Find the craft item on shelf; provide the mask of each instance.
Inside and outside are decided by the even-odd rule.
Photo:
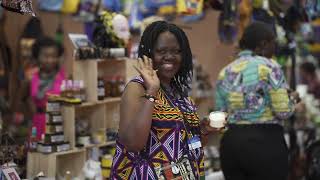
[[[86,161],[84,166],[82,170],[83,170],[84,175],[86,179],[97,180],[101,180],[102,178],[101,165],[100,167],[101,163],[100,162],[92,160],[93,159],[88,159],[90,160]]]
[[[98,131],[92,133],[92,143],[95,144],[100,144],[106,142],[106,137],[105,133],[106,134],[104,129],[102,129]]]
[[[85,117],[81,117],[83,118],[77,118],[75,126],[76,130],[76,131],[77,147],[78,145],[82,146],[86,146],[90,144],[91,144],[91,139],[89,129],[90,131],[90,125],[88,119]]]
[[[102,77],[98,77],[97,92],[98,98],[97,96],[98,100],[102,100],[104,99],[106,94],[105,93],[105,83]]]
[[[110,177],[111,169],[112,162],[113,156],[108,154],[103,156],[102,155],[101,162],[102,171],[102,175],[104,178],[108,178]]]
[[[50,134],[61,133],[63,132],[63,125],[62,123],[58,123],[52,124],[47,123],[46,126],[46,133]]]
[[[82,80],[74,80],[73,85],[74,98],[80,99],[82,101],[80,102],[85,102],[86,100],[86,90],[84,86],[84,81]]]
[[[56,12],[60,12],[63,4],[64,2],[64,0],[38,0],[38,6],[40,10],[49,11]]]
[[[67,141],[59,143],[58,144],[57,142],[55,151],[58,152],[67,151],[71,149],[70,145],[71,144]]]
[[[81,145],[86,146],[91,144],[90,140],[90,136],[77,136],[77,145]]]
[[[44,136],[43,142],[46,144],[56,143],[60,143],[64,141],[64,136],[63,131],[62,133],[48,134],[46,133]]]
[[[122,93],[125,87],[125,82],[123,77],[121,76],[107,76],[104,78],[104,82],[105,96],[108,97],[117,97],[121,96]]]
[[[37,151],[43,153],[53,153],[54,151],[54,145],[52,144],[38,143],[37,147]]]
[[[125,44],[128,44],[130,37],[130,33],[129,24],[127,19],[124,15],[120,14],[117,14],[113,17],[112,22],[112,28],[116,36],[124,41]]]
[[[107,129],[106,134],[108,142],[109,141],[115,141],[117,137],[118,133],[117,130],[113,129],[109,129],[111,128]]]
[[[112,89],[112,85],[113,86],[111,82],[111,77],[107,76],[104,78],[105,84],[105,88],[104,86],[105,90],[105,96],[107,97],[111,97],[112,91],[111,93]]]
[[[61,92],[60,95],[53,95],[51,94],[49,95],[50,99],[51,99],[57,102],[65,104],[69,104],[73,105],[81,104],[81,102],[82,102],[80,98],[76,98],[74,92],[74,85],[73,80],[67,79],[69,80],[63,80],[60,88]]]
[[[35,16],[35,14],[32,7],[32,0],[2,0],[0,3],[2,7],[9,11],[15,12],[23,14],[29,14],[33,16]]]
[[[49,95],[48,100],[46,107],[46,112],[49,113],[54,113],[59,112],[57,113],[61,112],[61,103],[53,98],[52,96],[50,97]]]
[[[89,59],[110,58],[114,58],[123,57],[127,56],[127,49],[123,47],[111,47],[109,46],[114,46],[108,37],[107,33],[104,26],[101,23],[100,25],[96,27],[94,34],[94,39],[95,45],[89,40],[87,35],[83,34],[69,34],[69,37],[76,49],[75,54],[75,58],[81,60]],[[125,33],[120,35],[125,35],[126,33],[125,31]],[[103,39],[106,38],[108,39]]]
[[[37,150],[39,152],[47,154],[57,152],[67,151],[71,149],[69,142],[61,142],[59,143],[38,143]]]
[[[87,117],[80,117],[82,118],[77,118],[76,121],[75,128],[76,132],[75,132],[77,136],[82,136],[82,137],[86,136],[90,136],[90,131],[89,133],[90,128],[89,119],[88,121]]]
[[[63,121],[62,115],[59,113],[46,113],[46,122],[47,124],[62,123]]]
[[[115,77],[114,75],[111,79],[110,84],[111,82],[111,97],[116,97],[120,96],[120,91],[117,79],[116,75]]]
[[[113,156],[109,154],[105,154],[107,155],[102,156],[101,161],[101,166],[104,168],[111,168]]]
[[[123,15],[105,11],[100,14],[97,20],[97,25],[95,28],[93,35],[93,41],[96,46],[100,48],[123,48],[127,46],[130,36],[128,21],[127,20]]]

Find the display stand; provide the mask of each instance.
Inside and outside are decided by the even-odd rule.
[[[133,67],[135,61],[127,58],[117,59],[104,59],[82,60],[76,60],[73,58],[72,66],[70,74],[74,80],[84,80],[84,85],[86,89],[87,102],[77,105],[66,105],[62,107],[62,114],[64,122],[64,132],[65,140],[70,141],[71,150],[62,152],[57,152],[49,154],[45,154],[37,152],[28,152],[27,177],[29,179],[35,176],[41,171],[48,177],[57,177],[65,174],[66,171],[70,171],[72,177],[76,177],[81,173],[83,165],[88,158],[90,150],[94,147],[102,147],[114,145],[116,142],[105,142],[98,144],[91,144],[80,148],[76,147],[76,142],[75,125],[77,117],[85,114],[88,118],[91,132],[110,129],[117,130],[120,117],[120,97],[110,97],[103,100],[98,100],[98,94],[97,90],[98,80],[98,75],[118,75],[125,77],[125,81],[128,82],[136,73]]]

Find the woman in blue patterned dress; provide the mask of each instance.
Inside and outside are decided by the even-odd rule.
[[[122,98],[120,114],[120,123],[119,134],[111,172],[111,179],[134,179],[138,180],[155,179],[199,179],[204,176],[203,155],[203,150],[200,143],[205,141],[208,134],[214,131],[208,124],[208,121],[200,121],[196,112],[196,108],[188,96],[189,87],[192,77],[192,56],[188,40],[184,32],[174,24],[170,24],[164,21],[156,21],[148,26],[141,37],[138,53],[139,59],[136,68],[140,75],[129,82],[127,85]]]
[[[284,138],[283,121],[289,118],[294,111],[295,107],[292,97],[298,98],[295,92],[289,96],[288,91],[288,85],[279,63],[271,59],[275,50],[275,35],[269,25],[261,22],[254,22],[246,28],[239,44],[242,50],[234,61],[220,71],[216,87],[216,110],[228,112],[228,129],[224,134],[222,139],[220,148],[221,166],[226,180],[286,180],[288,173],[288,152]]]

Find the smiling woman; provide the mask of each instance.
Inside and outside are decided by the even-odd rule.
[[[156,21],[147,27],[144,32],[141,39],[138,52],[139,59],[136,68],[140,75],[130,81],[127,85],[122,98],[121,104],[119,137],[117,141],[117,150],[114,157],[112,168],[111,179],[171,179],[184,177],[184,179],[199,179],[204,176],[203,151],[201,143],[207,138],[207,135],[216,130],[209,127],[208,121],[200,121],[196,112],[196,107],[188,96],[189,86],[192,75],[192,54],[190,49],[188,40],[184,32],[174,24],[170,24],[164,21]]]

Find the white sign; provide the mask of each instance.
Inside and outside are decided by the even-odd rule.
[[[68,34],[69,37],[76,49],[83,47],[91,47],[93,46],[90,40],[89,40],[87,35],[85,34],[75,34],[72,33]]]
[[[20,178],[18,174],[14,168],[5,168],[3,169],[2,170],[2,171],[5,176],[7,180],[20,180]]]

